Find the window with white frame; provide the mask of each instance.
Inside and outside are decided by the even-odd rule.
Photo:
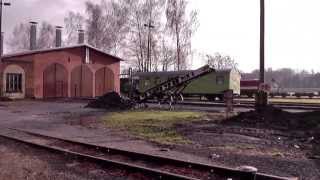
[[[7,73],[6,76],[6,92],[9,93],[21,93],[22,91],[22,74],[16,73]]]

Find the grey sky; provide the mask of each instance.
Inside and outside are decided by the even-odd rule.
[[[12,6],[4,8],[4,29],[8,32],[10,32],[16,24],[26,21],[40,21],[45,20],[58,25],[63,25],[63,19],[65,15],[68,10],[83,10],[85,0],[7,0],[7,2],[11,2]]]
[[[200,27],[196,36],[193,40],[193,47],[200,53],[212,53],[219,52],[230,55],[236,59],[242,70],[249,71],[258,68],[259,48],[259,0],[190,0],[193,7],[199,9]],[[320,4],[320,0],[267,0],[266,3],[266,31],[267,35],[266,44],[266,67],[279,68],[286,67],[290,67],[294,69],[303,69],[320,71],[320,67],[318,61],[320,61],[319,45],[320,39]],[[63,19],[68,10],[80,11],[84,12],[84,2],[87,0],[7,0],[12,3],[12,7],[5,7],[4,14],[4,30],[7,34],[11,32],[15,24],[27,21],[40,21],[45,20],[57,25],[63,25]],[[204,63],[194,58],[193,66],[198,67]]]

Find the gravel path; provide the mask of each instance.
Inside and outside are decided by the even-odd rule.
[[[100,167],[94,164],[73,159],[67,157],[62,155],[58,155],[53,153],[48,153],[48,151],[39,150],[24,144],[19,143],[6,139],[0,138],[0,180],[23,180],[27,179],[34,180],[85,180],[89,179],[96,180],[122,180],[127,179],[124,173],[120,170],[109,169],[104,167]]]
[[[320,171],[319,173],[320,162],[315,160],[308,159],[307,154],[311,148],[312,144],[301,143],[299,139],[286,138],[286,132],[282,132],[270,130],[259,131],[260,129],[247,130],[248,128],[239,126],[225,125],[219,125],[211,121],[177,126],[177,130],[194,143],[186,145],[172,145],[168,146],[155,144],[138,139],[131,136],[126,131],[115,130],[103,128],[96,120],[105,113],[104,111],[85,108],[86,102],[64,102],[20,101],[17,102],[2,102],[0,105],[0,126],[20,128],[49,135],[67,138],[90,143],[143,152],[151,154],[172,157],[181,159],[234,167],[242,165],[249,165],[257,167],[260,172],[283,176],[298,176],[302,179],[311,180],[316,180],[320,179]]]

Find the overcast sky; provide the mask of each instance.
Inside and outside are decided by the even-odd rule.
[[[250,71],[259,67],[259,0],[190,0],[193,7],[199,9],[200,26],[196,35],[193,39],[193,48],[200,53],[208,53],[213,54],[217,52],[232,56],[238,63],[241,70]],[[302,69],[320,71],[320,39],[320,0],[266,0],[266,67],[278,68],[289,67],[298,70]],[[15,24],[27,21],[40,21],[45,20],[57,25],[63,25],[63,19],[68,10],[84,12],[84,2],[87,0],[6,0],[12,3],[11,7],[5,7],[3,24],[5,33],[10,34]],[[194,58],[194,68],[204,63]],[[95,0],[97,3],[101,0]]]

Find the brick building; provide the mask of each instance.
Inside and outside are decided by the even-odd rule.
[[[102,51],[84,43],[85,36],[84,31],[80,30],[78,36],[78,45],[66,47],[61,47],[62,43],[62,34],[61,27],[56,26],[56,37],[55,48],[37,50],[37,22],[31,22],[30,33],[30,50],[19,53],[3,55],[0,64],[0,91],[2,96],[14,98],[35,98],[39,99],[46,98],[72,98],[85,97],[87,98],[100,96],[108,92],[113,91],[120,92],[120,58],[110,55]]]
[[[120,59],[105,53],[95,48],[85,44],[78,45],[69,47],[60,47],[42,50],[32,50],[20,53],[4,55],[0,64],[0,77],[1,95],[13,98],[45,98],[90,97],[100,96],[107,92],[113,91],[120,92]]]
[[[100,96],[108,92],[113,91],[120,92],[120,58],[110,55],[102,51],[84,43],[85,36],[84,31],[80,30],[78,35],[78,45],[66,47],[61,47],[62,43],[62,34],[61,27],[56,26],[56,37],[55,48],[37,50],[37,22],[31,22],[30,33],[30,50],[25,52],[3,55],[0,64],[0,91],[2,96],[13,98],[35,98],[39,99],[46,98],[72,98],[85,97],[87,98]]]

